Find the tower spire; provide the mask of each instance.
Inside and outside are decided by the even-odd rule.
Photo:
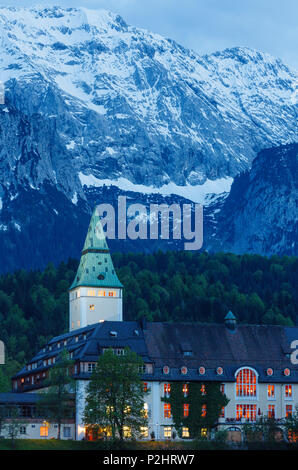
[[[122,321],[122,285],[118,278],[114,268],[110,253],[97,209],[95,208],[91,218],[78,269],[74,280],[69,290],[70,316],[70,330],[83,327],[103,320]]]

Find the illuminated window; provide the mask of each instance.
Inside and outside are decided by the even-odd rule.
[[[46,425],[44,425],[40,427],[40,437],[48,437],[48,426]]]
[[[88,292],[88,296],[95,296],[95,290],[90,290],[89,288]]]
[[[189,415],[189,404],[183,404],[183,417],[188,417]]]
[[[206,388],[205,384],[202,384],[201,387],[201,391],[202,395],[206,395]]]
[[[171,388],[171,384],[167,383],[165,383],[164,386],[164,395],[165,397],[169,397],[170,395]]]
[[[95,308],[94,304],[91,304],[89,307],[90,311],[94,310],[93,311],[96,309]]]
[[[78,290],[77,293],[77,297],[80,297],[80,290]]]
[[[149,433],[148,432],[148,427],[141,427],[140,429],[142,437],[145,438],[147,438]]]
[[[190,437],[189,432],[189,428],[187,427],[182,427],[182,437],[184,438],[188,438]]]
[[[184,384],[182,389],[183,391],[184,398],[185,397],[187,397],[189,392],[189,389],[188,384]]]
[[[256,405],[246,404],[237,404],[236,407],[236,416],[237,420],[241,420],[241,418],[244,418],[249,421],[255,421],[256,419]]]
[[[148,404],[146,403],[144,403],[144,414],[145,418],[148,418]]]
[[[101,290],[98,291],[98,296],[100,297],[104,297],[105,295],[105,291]]]
[[[164,404],[164,418],[171,418],[171,405],[169,404]]]
[[[207,437],[207,428],[202,428],[201,431],[201,437]]]
[[[81,324],[80,320],[77,320],[77,326],[80,327],[80,322]],[[60,348],[60,343],[59,346]]]
[[[255,397],[256,395],[256,375],[253,370],[249,369],[241,369],[238,373],[236,377],[236,396],[241,397]]]
[[[268,418],[274,418],[275,416],[275,405],[268,405]]]
[[[116,297],[116,291],[109,291],[109,297]]]
[[[292,385],[288,384],[286,385],[285,386],[285,398],[292,398]]]
[[[171,438],[171,434],[172,428],[170,426],[166,426],[165,428],[164,426],[164,437],[167,438]]]
[[[225,416],[225,407],[222,407],[221,410],[220,414],[220,418],[224,418]]]
[[[267,394],[268,398],[275,398],[275,386],[273,385],[267,385]]]
[[[207,407],[205,403],[203,406],[202,404],[202,409],[201,416],[204,417],[205,417],[207,412]]]
[[[148,390],[148,383],[146,382],[144,382],[144,389],[143,387],[145,394]]]
[[[131,436],[131,428],[127,426],[124,426],[123,429],[123,434],[125,438],[130,438]]]
[[[286,417],[288,417],[292,416],[293,409],[292,405],[286,405]]]

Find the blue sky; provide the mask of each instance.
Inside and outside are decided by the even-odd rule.
[[[71,0],[57,0],[53,2],[43,1],[20,0],[16,4],[31,6],[37,3],[42,5],[57,4],[64,6],[82,6],[93,9],[102,8],[118,13],[130,24],[141,27],[174,39],[181,44],[202,54],[235,46],[247,46],[273,55],[280,58],[286,63],[298,69],[298,0],[292,0]],[[2,6],[16,5],[15,0],[0,0]]]

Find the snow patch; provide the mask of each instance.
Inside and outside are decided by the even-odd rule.
[[[164,185],[159,188],[139,184],[135,184],[125,178],[121,177],[116,180],[106,179],[97,179],[93,174],[85,175],[80,171],[78,175],[82,186],[92,187],[115,186],[124,191],[128,191],[137,192],[145,194],[160,194],[164,196],[168,196],[174,194],[188,199],[196,203],[204,204],[206,201],[206,197],[208,193],[219,194],[229,192],[234,178],[223,178],[215,180],[206,180],[204,184],[192,186],[193,185],[188,184],[184,186],[179,186],[172,182]]]

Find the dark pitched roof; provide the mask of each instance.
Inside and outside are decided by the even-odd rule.
[[[133,321],[114,322],[106,321],[61,335],[51,340],[45,349],[41,350],[29,363],[37,363],[34,373],[47,369],[43,364],[43,360],[57,355],[62,348],[58,349],[58,343],[67,340],[66,349],[73,353],[74,360],[96,362],[102,349],[110,347],[119,348],[128,346],[143,358],[144,362],[154,362],[154,375],[144,375],[144,380],[204,380],[231,381],[235,380],[235,372],[239,367],[248,366],[255,368],[259,375],[259,381],[267,382],[298,382],[298,366],[291,363],[290,358],[291,349],[290,344],[293,339],[298,339],[298,327],[288,327],[264,325],[239,325],[233,332],[222,324],[166,323],[148,322],[141,327],[141,323]],[[162,370],[164,365],[170,366],[170,374],[166,377]],[[15,377],[24,376],[33,372],[23,369]],[[189,370],[185,376],[181,375],[181,366],[186,366]],[[201,377],[198,370],[202,365],[207,372]],[[268,367],[274,370],[273,376],[267,376],[266,371]],[[216,371],[217,367],[223,367],[223,375],[218,375]],[[290,376],[285,376],[283,372],[285,368],[289,368],[291,372]]]
[[[148,323],[145,338],[149,357],[155,362],[155,375],[166,381],[165,375],[161,374],[164,365],[168,365],[171,370],[171,375],[168,380],[182,380],[180,369],[184,364],[188,369],[187,380],[234,380],[236,370],[245,365],[254,367],[259,374],[259,380],[280,381],[288,382],[294,380],[298,381],[298,367],[292,364],[289,357],[289,333],[283,326],[257,325],[239,325],[235,331],[231,331],[222,324],[164,323]],[[180,344],[189,344],[188,349],[192,351],[192,355],[185,356]],[[200,377],[197,370],[202,365],[206,370],[205,376]],[[274,376],[268,377],[265,370],[270,367],[274,369]],[[298,328],[291,328],[291,336],[298,338]],[[284,368],[288,368],[292,371],[290,377],[286,377],[283,373]],[[216,372],[217,367],[222,367],[225,371],[219,376]]]
[[[0,404],[34,404],[40,399],[40,395],[37,393],[17,393],[12,392],[8,393],[0,393]]]

